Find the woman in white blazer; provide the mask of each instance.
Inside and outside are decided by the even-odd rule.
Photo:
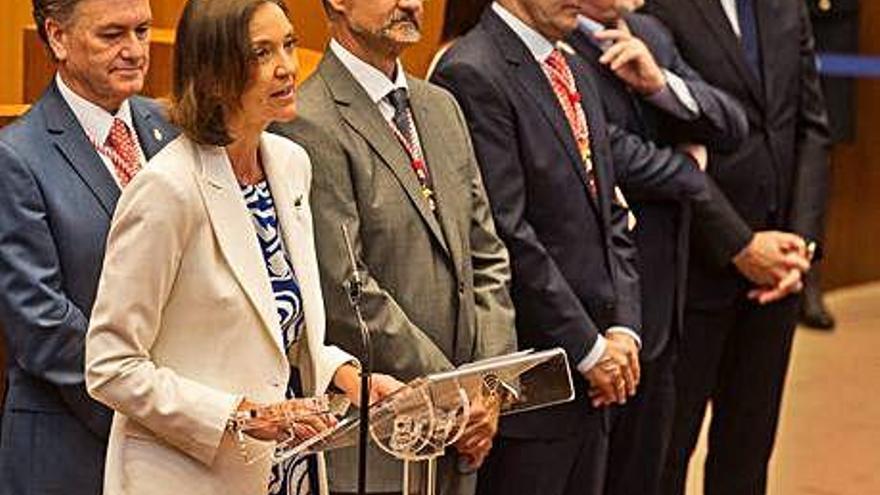
[[[322,395],[331,382],[356,401],[358,384],[356,361],[342,350],[324,343],[325,320],[309,207],[310,161],[303,149],[291,141],[263,132],[270,122],[294,119],[296,62],[292,27],[282,0],[190,0],[177,29],[172,119],[185,133],[155,157],[123,192],[112,224],[102,276],[86,342],[86,374],[89,393],[116,411],[109,441],[105,478],[106,495],[181,494],[194,495],[287,493],[292,476],[315,483],[321,481],[307,462],[271,467],[269,461],[247,464],[228,425],[235,412],[291,398],[291,376],[300,376],[303,395]],[[384,396],[400,384],[386,376],[374,375],[371,396]],[[273,429],[254,433],[260,439],[273,439]]]

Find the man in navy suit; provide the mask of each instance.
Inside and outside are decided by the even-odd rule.
[[[576,400],[564,405],[502,419],[499,438],[480,474],[479,494],[596,494],[602,491],[608,436],[607,404],[624,402],[631,397],[638,379],[638,353],[640,322],[640,296],[634,251],[624,199],[615,186],[619,181],[633,183],[661,197],[699,197],[705,190],[705,180],[694,157],[656,147],[605,122],[601,101],[585,63],[556,45],[576,27],[578,4],[561,0],[498,0],[486,11],[476,28],[456,43],[440,61],[431,80],[453,91],[466,115],[499,233],[511,253],[514,301],[519,342],[522,348],[563,347],[580,376],[576,381]]]
[[[658,199],[622,183],[623,190],[631,201],[639,222],[635,230],[642,290],[642,382],[639,393],[630,403],[613,412],[606,490],[607,495],[630,494],[652,495],[659,492],[661,475],[671,434],[675,401],[674,364],[683,323],[691,217],[695,213],[710,242],[697,248],[719,252],[720,256],[746,249],[753,234],[710,180],[711,194],[703,201],[686,202]],[[659,21],[645,14],[624,14],[629,0],[582,0],[583,15],[579,20],[579,28],[567,40],[594,70],[606,115],[610,121],[649,141],[665,145],[694,142],[707,146],[711,154],[734,150],[743,140],[748,130],[744,111],[733,98],[706,83],[684,62],[671,37]]]
[[[709,82],[737,98],[745,109],[750,128],[744,144],[731,153],[719,153],[711,159],[708,171],[752,231],[773,229],[790,232],[816,242],[820,241],[827,189],[829,130],[814,54],[812,33],[806,2],[790,0],[650,0],[645,7],[669,28],[683,57]],[[767,466],[772,454],[796,320],[799,299],[794,294],[767,305],[766,286],[799,288],[801,273],[795,269],[756,287],[727,261],[719,263],[698,251],[691,258],[683,343],[677,364],[676,412],[664,480],[664,494],[684,494],[689,460],[697,442],[708,402],[713,404],[705,473],[705,493],[716,495],[760,495],[766,492]],[[802,240],[789,255],[810,258]]]
[[[9,349],[8,384],[0,442],[0,495],[42,494],[94,495],[102,492],[105,445],[112,413],[88,397],[83,382],[84,339],[102,264],[106,236],[120,190],[163,145],[174,138],[175,131],[165,122],[155,103],[133,96],[142,89],[147,68],[151,14],[148,0],[34,0],[34,17],[41,36],[58,64],[56,77],[30,111],[18,121],[0,131],[0,295],[0,325],[4,328]]]

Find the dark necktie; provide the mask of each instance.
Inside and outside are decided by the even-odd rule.
[[[436,210],[435,196],[431,176],[428,168],[417,136],[407,93],[404,88],[396,88],[385,97],[394,109],[393,130],[398,140],[405,149],[410,159],[411,166],[418,180],[422,195],[428,203],[432,211]]]
[[[758,81],[762,81],[761,56],[761,48],[759,42],[758,29],[754,6],[754,0],[736,0],[737,13],[740,29],[740,41],[750,68]]]

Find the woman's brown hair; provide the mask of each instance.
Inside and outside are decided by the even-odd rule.
[[[254,58],[251,45],[249,26],[255,11],[263,4],[271,3],[277,5],[289,16],[288,9],[282,0],[188,0],[177,27],[173,67],[173,80],[170,118],[188,137],[201,144],[224,146],[233,142],[226,125],[227,119],[231,112],[239,110],[240,98],[247,86],[251,77]]]

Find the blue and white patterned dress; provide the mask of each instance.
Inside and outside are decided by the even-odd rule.
[[[287,352],[302,334],[305,324],[301,290],[283,243],[273,198],[267,181],[263,180],[253,185],[241,185],[245,202],[252,215],[262,253],[264,257],[276,302],[276,306],[282,331],[283,342]],[[316,461],[313,456],[292,458],[283,464],[273,466],[271,479],[268,491],[269,495],[302,495],[317,494],[315,482],[317,478]],[[286,396],[291,399],[300,392],[298,373],[292,368]]]

